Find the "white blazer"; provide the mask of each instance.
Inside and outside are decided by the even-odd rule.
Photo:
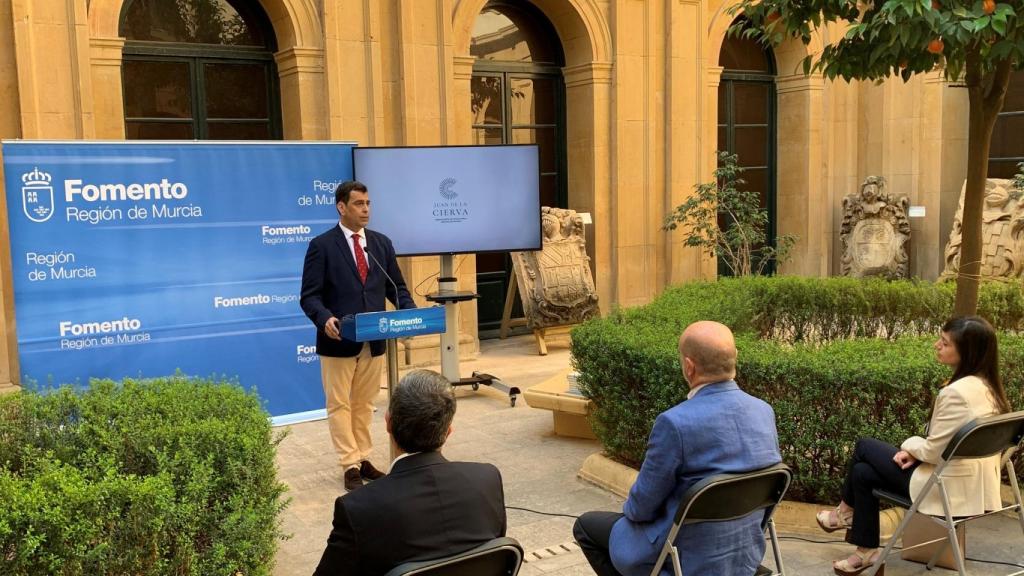
[[[941,456],[954,434],[964,425],[974,419],[998,414],[998,407],[985,382],[977,376],[967,376],[949,384],[942,388],[936,398],[927,438],[915,436],[904,441],[901,448],[923,463],[913,471],[909,491],[913,501],[917,503],[921,491],[941,460]],[[941,476],[950,502],[952,516],[973,515],[1000,508],[1000,455],[987,458],[957,460],[947,466]],[[940,491],[935,486],[920,504],[919,511],[925,514],[939,516],[944,514]]]

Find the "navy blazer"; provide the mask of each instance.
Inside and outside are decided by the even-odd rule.
[[[701,479],[715,474],[748,472],[781,462],[773,409],[766,403],[743,392],[733,380],[706,385],[693,397],[665,411],[656,418],[640,473],[624,505],[624,515],[613,527],[610,539],[611,560],[623,576],[648,576],[666,539],[683,493]],[[737,520],[691,524],[682,527],[676,540],[685,575],[749,575],[754,573],[764,556],[765,542],[760,523],[764,515],[762,510]],[[661,574],[671,574],[670,562],[666,562]]]
[[[355,261],[347,239],[339,226],[335,225],[329,230],[310,241],[305,258],[302,278],[300,306],[317,328],[317,354],[332,357],[350,357],[358,355],[363,343],[343,339],[339,341],[328,337],[324,331],[327,320],[333,316],[339,320],[348,315],[385,310],[385,297],[400,309],[415,308],[398,265],[391,240],[383,234],[365,228],[366,251],[374,258],[367,257],[368,273],[365,284],[360,281]],[[370,341],[372,356],[384,354],[386,341]],[[385,266],[387,274],[395,282],[393,287],[380,267]]]
[[[333,526],[315,576],[380,576],[401,563],[438,558],[464,551],[506,534],[507,525],[501,476],[497,468],[487,463],[449,462],[437,451],[410,455],[396,462],[389,474],[335,500]]]

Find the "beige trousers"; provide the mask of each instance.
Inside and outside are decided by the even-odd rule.
[[[369,344],[364,344],[359,354],[353,357],[320,357],[322,381],[326,398],[327,417],[332,441],[343,468],[352,467],[369,458],[372,452],[370,428],[373,412],[373,403],[380,389],[382,371],[385,361],[385,354],[372,358]]]

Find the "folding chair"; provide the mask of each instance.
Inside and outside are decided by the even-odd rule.
[[[957,541],[956,527],[969,521],[1009,510],[1016,510],[1024,534],[1024,509],[1014,468],[1011,459],[1007,458],[1006,467],[1016,503],[996,510],[972,516],[954,519],[951,513],[948,495],[943,484],[942,472],[953,460],[983,458],[1015,450],[1024,439],[1024,410],[1011,413],[973,420],[962,426],[952,438],[942,455],[942,460],[927,481],[917,502],[883,490],[874,490],[873,494],[880,499],[908,510],[901,522],[869,574],[873,576],[885,561],[917,510],[921,500],[935,488],[941,493],[944,517],[923,516],[946,528],[947,534],[944,538],[927,541],[905,549],[910,549],[941,542],[945,542],[933,555],[927,567],[930,571],[946,546],[951,546],[960,576],[966,576],[964,559]],[[1007,576],[1019,576],[1024,574],[1024,570],[1014,572]]]
[[[522,546],[515,539],[508,537],[499,537],[470,550],[455,555],[429,560],[404,563],[390,570],[385,576],[515,576],[519,571],[523,558]]]
[[[675,576],[683,576],[678,549],[674,543],[679,531],[683,525],[705,522],[715,522],[732,520],[744,517],[758,510],[765,510],[761,526],[769,534],[777,572],[766,572],[776,576],[784,575],[783,565],[772,516],[775,508],[782,499],[791,482],[793,472],[784,464],[780,463],[765,468],[745,473],[721,474],[706,478],[690,487],[683,495],[667,538],[650,576],[658,576],[667,557],[671,556]],[[765,573],[760,567],[756,574]]]

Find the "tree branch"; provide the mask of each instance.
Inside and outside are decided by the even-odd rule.
[[[997,62],[994,72],[990,73],[992,80],[987,91],[984,94],[986,109],[991,110],[995,109],[996,114],[1002,107],[1002,100],[1004,99],[1009,83],[1009,79],[1012,71],[1011,58],[1005,58]]]
[[[981,87],[984,80],[982,72],[980,49],[976,44],[972,44],[966,51],[965,62],[966,60],[965,73],[965,83],[968,88],[976,88]]]

